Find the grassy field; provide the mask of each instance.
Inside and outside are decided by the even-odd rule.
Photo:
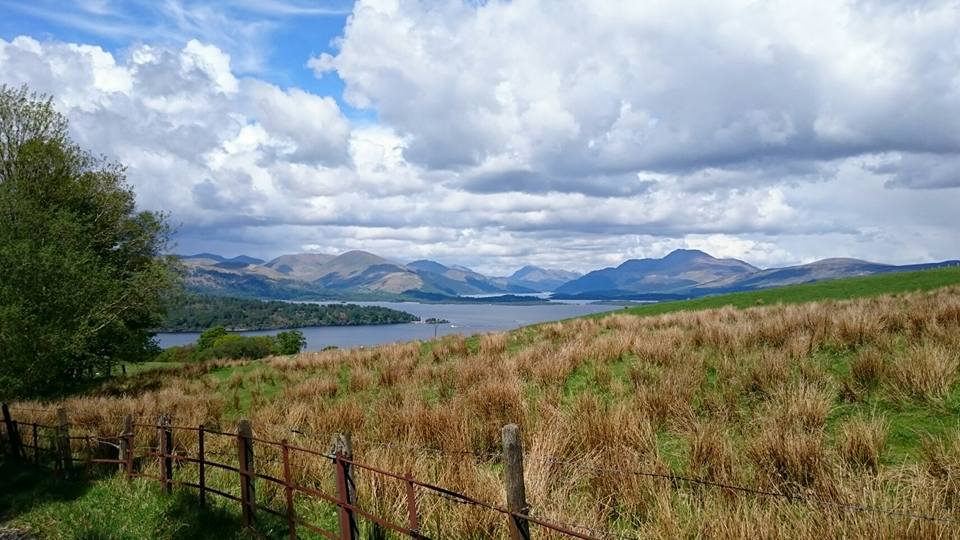
[[[174,424],[232,428],[237,417],[251,418],[258,436],[322,449],[334,432],[353,432],[358,460],[496,502],[503,500],[500,463],[481,455],[499,450],[501,425],[518,422],[524,437],[528,500],[537,516],[638,538],[731,537],[956,538],[956,524],[850,511],[798,502],[803,496],[960,520],[960,287],[939,287],[960,281],[960,271],[951,269],[850,280],[845,288],[833,283],[635,308],[610,315],[545,324],[508,333],[298,355],[255,362],[217,362],[131,376],[106,385],[99,393],[65,401],[76,429],[113,435],[124,413],[149,422],[162,413],[174,414]],[[106,478],[72,501],[39,502],[26,509],[4,511],[11,523],[58,537],[85,538],[84,520],[96,520],[111,495],[124,498],[121,481]],[[438,537],[500,538],[506,534],[501,518],[427,496],[420,502],[425,533]],[[361,506],[402,521],[403,491],[369,476],[357,478]],[[674,474],[788,494],[792,500],[756,496],[635,475],[636,471]],[[167,498],[142,495],[144,521],[157,527],[157,537],[176,538],[175,526],[164,519]],[[296,465],[300,480],[330,490],[327,464],[305,460]],[[312,522],[334,524],[331,509],[301,500],[297,510]],[[49,524],[60,513],[82,517],[66,532]],[[12,408],[20,418],[33,409],[52,411],[51,404],[19,403]],[[236,453],[233,440],[208,445],[213,452]],[[283,495],[265,487],[257,496],[275,503]],[[188,452],[197,441],[184,437],[177,443]],[[268,454],[263,471],[278,476]],[[864,297],[838,301],[853,290]],[[669,307],[677,311],[658,315],[649,311]],[[50,420],[49,413],[32,413],[37,420]],[[188,480],[192,472],[185,468],[176,473]]]

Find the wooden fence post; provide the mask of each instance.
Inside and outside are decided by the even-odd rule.
[[[58,423],[58,443],[63,473],[65,478],[71,478],[72,461],[71,444],[69,434],[69,425],[65,408],[59,407],[56,412]]]
[[[255,470],[252,427],[249,420],[244,419],[239,421],[237,430],[238,438],[238,451],[241,488],[242,520],[244,527],[252,528],[255,517],[256,498],[255,487]]]
[[[290,540],[297,540],[296,519],[296,515],[294,503],[294,492],[293,488],[294,484],[290,466],[288,441],[284,438],[281,443],[282,447],[282,456],[286,505],[286,515],[288,523],[289,534]]]
[[[160,457],[160,477],[164,493],[170,493],[172,490],[172,479],[173,473],[172,464],[173,438],[171,426],[171,419],[169,415],[161,415],[158,421],[159,449]]]
[[[133,434],[133,422],[132,415],[124,415],[123,424],[123,429],[119,439],[118,459],[123,461],[118,466],[120,472],[125,472],[128,477],[132,473],[131,466],[131,459],[130,455],[133,451],[131,442]]]
[[[502,430],[503,458],[507,507],[512,512],[528,515],[530,510],[525,499],[525,492],[523,462],[523,451],[519,428],[516,424],[507,424]],[[510,535],[513,540],[530,540],[529,523],[524,519],[510,514],[508,525]]]
[[[198,467],[200,499],[200,503],[202,507],[206,507],[206,493],[205,470],[205,429],[203,424],[201,424],[198,429]]]
[[[335,475],[335,481],[338,488],[338,499],[352,506],[356,504],[356,490],[350,463],[344,462],[341,458],[353,460],[351,435],[347,433],[339,433],[332,436],[331,441],[331,452],[335,457],[336,462]],[[341,531],[341,537],[346,540],[357,540],[359,536],[359,528],[355,514],[352,509],[341,506],[339,510]]]
[[[2,412],[7,433],[8,451],[11,458],[18,459],[23,456],[22,444],[17,427],[13,421],[7,403],[2,403]]]

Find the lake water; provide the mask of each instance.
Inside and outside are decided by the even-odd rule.
[[[407,324],[300,328],[307,340],[306,350],[315,351],[331,345],[342,348],[375,345],[403,341],[433,339],[435,331],[437,336],[459,333],[468,336],[473,334],[512,329],[532,324],[621,309],[617,306],[566,302],[529,305],[466,304],[426,304],[407,302],[355,302],[361,305],[381,306],[408,312],[424,319],[433,318],[449,320],[449,324],[431,325],[419,323]],[[199,333],[158,333],[157,337],[161,347],[180,345],[196,342]],[[244,335],[260,335],[275,334],[277,330],[243,332]]]

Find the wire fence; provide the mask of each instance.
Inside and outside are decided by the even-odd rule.
[[[524,505],[508,507],[416,479],[409,474],[385,470],[353,459],[352,443],[360,447],[445,456],[458,459],[469,456],[486,463],[509,462],[507,452],[484,452],[371,440],[363,437],[353,437],[347,452],[343,449],[319,450],[289,443],[288,439],[274,440],[253,436],[252,429],[229,432],[198,426],[171,425],[168,418],[154,423],[134,422],[132,415],[124,418],[125,426],[116,437],[91,434],[70,436],[67,422],[56,425],[14,421],[4,405],[5,430],[2,439],[8,456],[51,468],[58,474],[67,475],[71,465],[71,448],[78,442],[86,453],[80,459],[88,470],[97,465],[118,465],[127,476],[157,480],[167,491],[174,485],[199,489],[201,504],[205,504],[208,492],[240,503],[245,526],[253,526],[252,513],[262,511],[287,520],[291,536],[295,539],[298,526],[329,538],[355,538],[358,515],[376,526],[416,538],[426,538],[419,524],[417,494],[427,494],[458,505],[475,507],[503,514],[511,531],[532,524],[572,538],[631,538],[625,533],[565,522],[535,514]],[[582,459],[576,460],[521,453],[521,461],[541,461],[562,466],[595,476],[642,477],[661,480],[675,486],[682,483],[839,510],[940,523],[960,524],[955,518],[873,506],[823,497],[819,494],[769,490],[664,472],[597,466]],[[399,523],[357,507],[352,471],[357,469],[401,482],[405,487],[406,523]],[[336,493],[330,494],[292,480],[299,455],[318,457],[334,468]],[[338,532],[323,530],[298,516],[293,501],[295,494],[312,497],[333,506],[341,518]],[[286,507],[282,512],[257,504],[253,483],[257,480],[274,484],[286,493]],[[207,485],[208,467],[236,475],[241,488],[239,496]],[[174,479],[174,465],[196,465],[199,473],[197,483]],[[236,441],[236,451],[205,447],[204,442],[208,436],[231,438]],[[281,428],[315,445],[325,444],[321,437],[300,428]],[[197,438],[197,451],[188,451],[174,434],[179,432]],[[283,471],[282,478],[257,471],[256,466],[270,466]],[[149,445],[135,444],[144,438],[135,436],[136,430],[147,431]],[[21,411],[54,416],[55,411],[16,408]],[[116,454],[105,457],[101,455],[104,447]],[[212,461],[208,457],[227,459],[232,463]],[[254,461],[254,446],[260,449]],[[155,467],[144,461],[155,460]],[[64,421],[66,414],[56,414]]]

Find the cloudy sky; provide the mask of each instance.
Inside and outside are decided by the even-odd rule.
[[[524,264],[585,270],[690,246],[768,267],[842,255],[900,264],[960,257],[960,3],[954,1],[838,0],[819,2],[743,0],[613,2],[552,0],[362,0],[356,1],[235,0],[213,3],[183,0],[0,0],[0,82],[52,94],[81,145],[124,163],[141,207],[166,211],[178,229],[176,251],[269,257],[289,252],[364,249],[403,261],[426,257],[500,274]]]

